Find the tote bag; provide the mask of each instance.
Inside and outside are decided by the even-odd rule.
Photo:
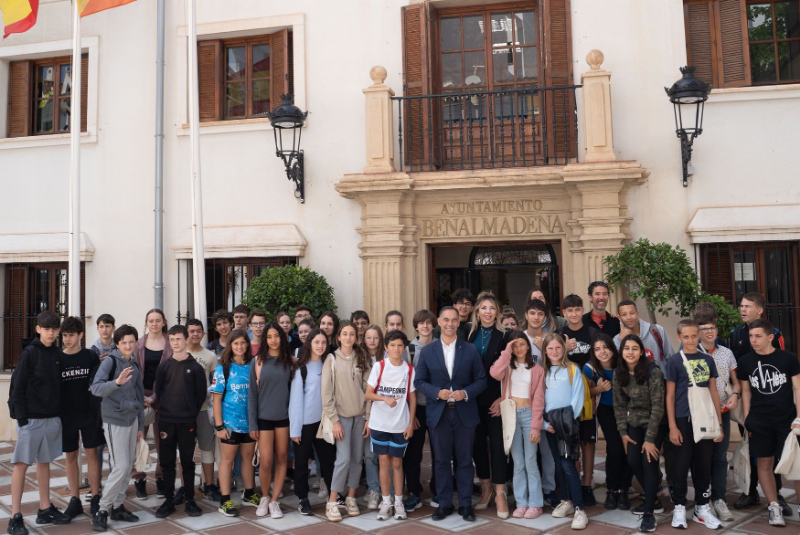
[[[514,371],[509,367],[507,372],[508,374],[508,381],[505,399],[501,401],[500,408],[502,423],[504,451],[507,456],[510,451],[516,428],[516,405],[514,400],[510,399],[510,389],[511,375]]]
[[[739,424],[744,426],[743,405],[740,398],[735,409],[729,411],[731,421]],[[733,394],[733,390],[730,384],[728,383],[725,388],[726,395],[729,399]]]
[[[681,356],[689,378],[692,384],[687,390],[692,426],[694,437],[696,443],[706,439],[716,440],[721,436],[722,432],[721,428],[713,402],[709,388],[702,388],[697,386],[688,361],[681,349]]]
[[[145,440],[141,439],[136,442],[134,457],[134,467],[139,472],[145,472],[150,469],[151,463],[149,449],[149,447]]]
[[[734,482],[742,492],[747,492],[750,487],[750,471],[749,438],[749,433],[745,430],[740,441],[733,454],[731,461],[731,471]]]
[[[798,444],[798,435],[800,435],[800,429],[792,429],[792,432],[788,435],[784,445],[781,457],[774,471],[777,474],[785,475],[789,480],[795,481],[800,480],[800,444]]]
[[[330,419],[323,410],[320,426],[317,431],[316,438],[322,439],[332,445],[335,445],[335,439],[333,433],[333,424]],[[329,358],[333,358],[331,369],[332,382],[335,389],[335,374],[336,358],[334,354],[330,354]]]

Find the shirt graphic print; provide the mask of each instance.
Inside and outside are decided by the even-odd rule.
[[[225,392],[222,408],[223,424],[233,432],[244,433],[249,433],[248,404],[250,363],[240,364],[232,362],[230,369],[227,386],[222,364],[216,366],[210,390],[212,393],[221,394]]]

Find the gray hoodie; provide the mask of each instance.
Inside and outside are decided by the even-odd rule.
[[[102,398],[101,413],[103,422],[114,425],[128,427],[136,424],[138,418],[138,431],[144,431],[144,393],[142,375],[132,358],[128,359],[123,358],[119,350],[115,348],[108,357],[101,362],[90,389],[94,395]],[[132,379],[120,386],[114,382],[124,369],[133,366]],[[108,377],[114,362],[116,363],[116,369],[112,377]]]
[[[107,353],[110,354],[116,347],[112,338],[112,342],[108,346],[104,346],[101,339],[99,337],[98,340],[94,343],[90,349],[97,355],[101,356]]]
[[[670,339],[663,326],[651,324],[639,318],[640,337],[646,350],[650,352],[653,359],[657,366],[664,372],[666,361],[674,352]],[[620,349],[621,339],[618,334],[613,340],[618,349]],[[656,337],[652,332],[656,331],[661,339],[662,345]]]

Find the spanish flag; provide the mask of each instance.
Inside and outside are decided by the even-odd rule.
[[[80,16],[83,17],[109,9],[117,7],[131,3],[136,0],[77,0]]]
[[[0,0],[0,11],[2,13],[5,31],[4,32],[4,39],[13,33],[21,33],[30,29],[36,22],[38,11],[39,0]]]

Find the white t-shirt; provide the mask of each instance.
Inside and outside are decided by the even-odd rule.
[[[394,397],[398,399],[398,403],[392,408],[383,401],[372,402],[369,423],[369,429],[391,433],[403,433],[407,428],[410,421],[410,413],[407,402],[407,391],[409,384],[409,366],[405,361],[399,366],[392,365],[389,359],[384,359],[385,365],[380,384],[375,392],[376,395]],[[381,372],[380,363],[376,363],[372,368],[367,384],[374,388],[378,383],[378,378]],[[415,372],[411,369],[410,392],[415,392],[414,381]]]

